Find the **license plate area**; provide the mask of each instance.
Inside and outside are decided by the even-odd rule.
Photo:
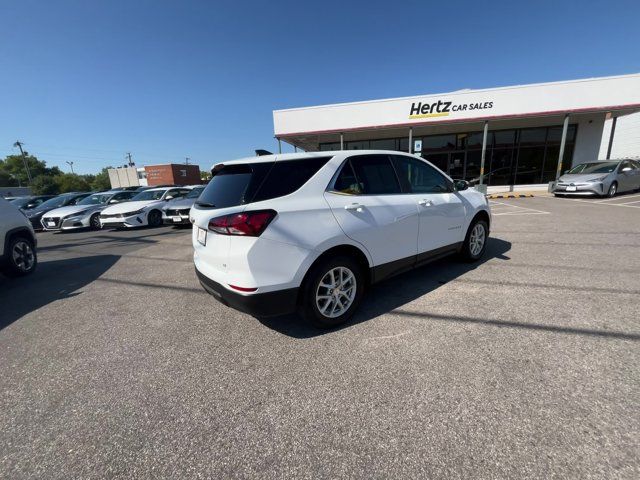
[[[575,186],[567,186],[566,191],[573,192],[577,191],[577,187]]]
[[[180,223],[182,220],[183,219],[179,216],[173,216],[172,219],[174,223]]]
[[[200,244],[204,246],[206,246],[207,234],[207,230],[198,227],[197,235],[197,239]]]

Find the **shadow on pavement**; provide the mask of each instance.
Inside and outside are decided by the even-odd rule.
[[[511,243],[491,236],[484,257],[478,263],[463,263],[454,256],[442,259],[375,285],[370,289],[358,311],[351,321],[335,329],[327,330],[320,330],[308,325],[295,315],[258,319],[264,325],[286,335],[297,338],[309,338],[352,326],[390,312],[438,288],[442,285],[461,276],[470,271],[480,267],[484,263],[493,259],[510,260],[505,255],[511,248]]]
[[[120,257],[116,255],[96,255],[98,256],[78,257],[69,259],[50,261],[42,261],[32,275],[25,277],[11,279],[0,275],[0,330],[29,313],[55,301],[79,295],[78,290],[92,282],[114,265]]]

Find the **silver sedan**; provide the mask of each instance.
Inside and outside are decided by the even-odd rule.
[[[584,163],[577,165],[560,177],[555,186],[554,195],[608,196],[613,198],[617,193],[632,191],[640,189],[640,162],[633,160],[618,160],[614,161],[603,161]]]

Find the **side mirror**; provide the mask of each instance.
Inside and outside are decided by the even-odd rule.
[[[467,190],[469,187],[469,182],[464,180],[454,180],[454,184],[456,191],[460,191]]]
[[[119,203],[119,200],[115,199],[113,199],[108,202],[110,204],[114,204]]]
[[[174,197],[170,195],[169,195],[165,197],[165,201],[168,201],[173,199]]]
[[[631,167],[625,167],[620,171],[624,173],[629,172],[632,170]]]
[[[25,209],[31,209],[36,207],[38,205],[35,203],[31,203],[27,204],[24,208]]]

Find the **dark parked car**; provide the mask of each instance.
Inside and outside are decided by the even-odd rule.
[[[69,193],[65,193],[45,201],[38,206],[30,210],[24,212],[35,230],[42,230],[41,219],[44,214],[54,209],[66,206],[74,205],[79,201],[91,194],[91,192],[73,192]]]
[[[30,210],[37,207],[46,201],[50,199],[55,197],[57,195],[43,195],[39,196],[29,196],[16,198],[10,201],[10,202],[18,208],[24,211],[26,210]]]

